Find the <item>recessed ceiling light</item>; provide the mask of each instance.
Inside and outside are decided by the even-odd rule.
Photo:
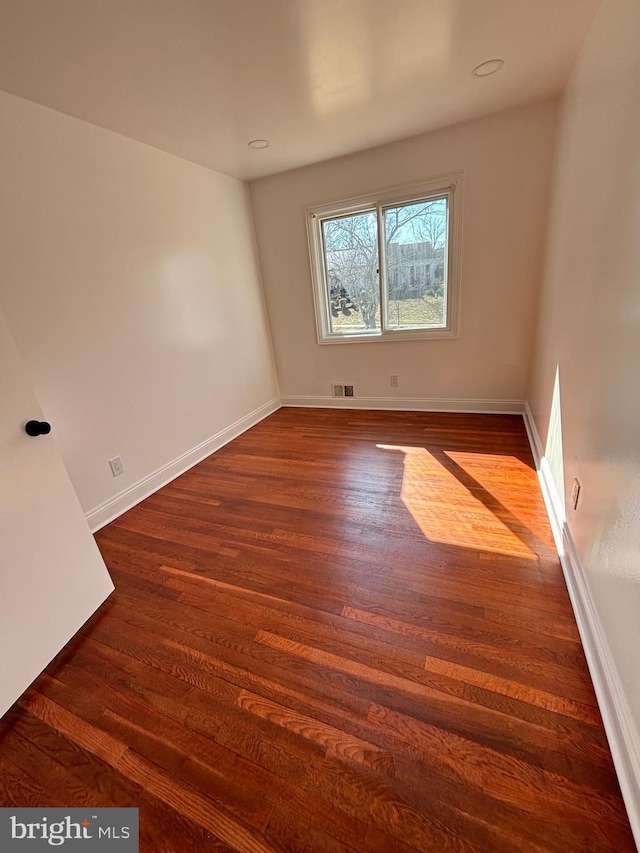
[[[503,59],[493,59],[484,62],[475,67],[472,72],[475,77],[484,77],[495,73],[503,67],[504,63]]]
[[[248,146],[254,149],[264,149],[269,147],[269,141],[265,139],[255,139],[248,142]]]

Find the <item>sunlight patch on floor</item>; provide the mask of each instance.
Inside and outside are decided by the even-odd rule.
[[[522,485],[523,476],[528,479],[538,487],[536,471],[520,459],[514,456],[483,454],[468,452],[446,451],[445,455],[482,489],[486,490],[504,509],[505,514],[510,514],[530,532],[531,538],[535,537],[550,548],[554,547],[553,537],[550,530],[547,516],[536,503],[532,502],[528,493],[523,492]]]
[[[505,456],[493,457],[481,454],[461,454],[442,453],[444,464],[425,448],[390,445],[377,445],[380,449],[404,452],[404,472],[401,493],[403,503],[426,538],[431,541],[455,546],[537,560],[537,553],[523,540],[530,532],[509,509],[482,484],[475,481],[475,474],[468,474],[464,466],[468,464],[467,456],[473,456],[474,464],[496,469],[504,464]]]

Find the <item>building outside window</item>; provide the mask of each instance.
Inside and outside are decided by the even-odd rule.
[[[307,210],[307,219],[319,343],[332,343],[429,337],[454,337],[457,332],[461,191],[462,174],[458,174],[407,188],[383,192]]]

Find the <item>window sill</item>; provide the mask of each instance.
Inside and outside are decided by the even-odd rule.
[[[317,341],[319,345],[370,343],[409,341],[424,341],[436,339],[457,338],[457,332],[443,328],[424,330],[408,330],[370,334],[354,334],[341,336],[337,335],[321,337]]]

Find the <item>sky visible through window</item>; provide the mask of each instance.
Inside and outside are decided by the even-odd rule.
[[[384,207],[382,213],[385,242],[383,253],[386,277],[386,327],[390,329],[439,327],[443,325],[446,311],[446,258],[448,223],[448,201],[445,197]],[[322,223],[322,239],[332,333],[379,333],[381,325],[378,236],[378,219],[376,209],[326,219]]]

